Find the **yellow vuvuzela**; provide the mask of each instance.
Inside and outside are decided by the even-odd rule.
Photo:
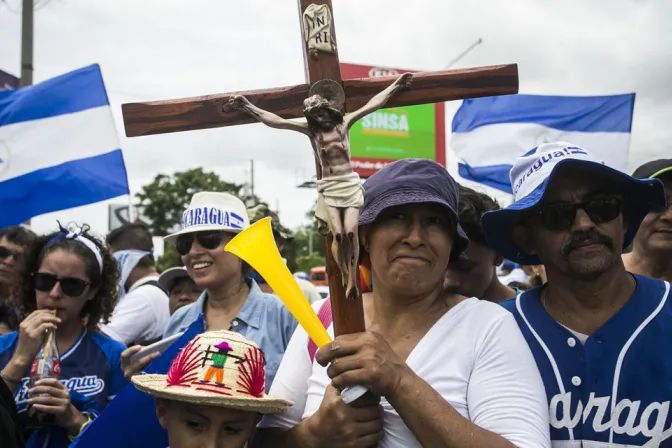
[[[315,343],[319,347],[331,342],[331,338],[321,323],[317,315],[304,295],[296,281],[282,259],[274,240],[271,225],[271,217],[266,217],[253,224],[237,235],[225,246],[225,250],[244,260],[262,276]]]

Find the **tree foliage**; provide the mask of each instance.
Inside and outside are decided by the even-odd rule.
[[[183,264],[180,256],[176,249],[174,244],[166,243],[164,247],[164,252],[161,257],[156,260],[156,267],[159,272],[162,272],[170,268],[175,267],[179,267],[183,266]]]

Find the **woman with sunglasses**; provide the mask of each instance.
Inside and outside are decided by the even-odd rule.
[[[18,331],[0,337],[0,376],[13,393],[29,447],[65,447],[104,409],[107,404],[127,383],[120,368],[120,356],[125,346],[96,332],[98,324],[107,320],[113,311],[116,300],[117,267],[115,261],[99,240],[93,237],[84,229],[69,230],[62,227],[60,231],[37,239],[27,251],[19,267],[20,277],[14,297],[26,317],[20,325]],[[61,363],[60,379],[51,378],[38,381],[33,389],[28,387],[31,367],[41,347],[47,330],[54,330]],[[36,425],[28,419],[28,406],[41,413],[53,415],[53,424],[48,426]]]
[[[297,325],[296,320],[276,296],[263,293],[255,281],[248,277],[249,266],[233,254],[224,251],[225,245],[237,234],[249,226],[249,219],[245,205],[240,199],[227,193],[209,192],[195,193],[182,218],[182,230],[166,237],[166,241],[174,244],[189,275],[197,285],[205,290],[198,300],[175,311],[164,334],[164,338],[180,333],[196,324],[198,332],[225,330],[235,331],[257,343],[265,354],[266,366],[266,391],[270,387],[287,345]],[[143,357],[132,364],[129,358],[142,348],[136,345],[125,352],[122,359],[125,375],[129,378],[143,369],[159,356],[158,352]]]

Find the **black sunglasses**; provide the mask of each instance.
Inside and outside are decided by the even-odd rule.
[[[34,274],[34,286],[35,290],[43,292],[49,292],[52,290],[56,283],[59,283],[62,291],[65,295],[72,297],[78,297],[82,295],[89,284],[87,281],[81,279],[69,277],[59,277],[53,274],[47,273],[39,272]]]
[[[540,217],[543,225],[547,230],[553,231],[557,231],[570,229],[574,222],[577,213],[579,209],[584,210],[593,223],[599,224],[611,221],[618,217],[621,211],[622,200],[613,196],[608,198],[595,198],[583,202],[571,204],[559,204],[546,206],[540,209],[537,213]]]
[[[199,245],[208,250],[212,250],[219,247],[223,239],[223,233],[220,231],[206,231],[202,232],[198,232],[182,234],[177,237],[175,244],[177,252],[182,256],[188,254],[191,249],[194,240],[198,241]]]
[[[10,257],[11,255],[16,261],[18,258],[21,254],[10,249],[4,246],[0,245],[0,259],[6,259]]]

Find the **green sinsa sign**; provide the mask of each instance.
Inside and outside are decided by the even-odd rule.
[[[443,103],[383,109],[366,116],[353,125],[350,132],[350,144],[353,170],[365,179],[389,163],[406,158],[424,158],[436,161],[445,166],[446,162],[445,133],[445,109]],[[349,79],[384,76],[395,77],[409,70],[406,70],[341,63],[341,72],[343,79]]]
[[[392,160],[407,158],[420,158],[435,159],[435,108],[432,104],[379,110],[363,118],[353,125],[350,132],[351,156],[356,157]]]

